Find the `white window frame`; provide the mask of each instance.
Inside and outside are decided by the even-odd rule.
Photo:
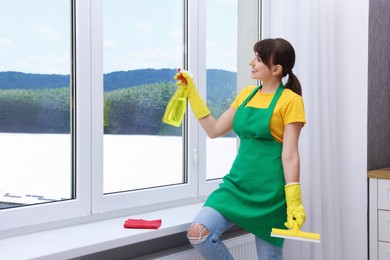
[[[190,200],[197,197],[197,181],[195,172],[196,170],[196,158],[189,156],[184,160],[188,160],[188,175],[187,182],[182,184],[173,185],[109,194],[103,194],[103,96],[103,48],[102,44],[103,34],[103,0],[97,0],[92,3],[92,21],[91,37],[94,44],[91,49],[92,51],[92,79],[94,87],[92,91],[93,106],[92,113],[92,156],[93,160],[92,199],[92,213],[100,213],[117,210],[146,208],[165,207],[172,204],[173,201],[184,200]],[[188,141],[188,150],[192,151],[197,149],[195,143]],[[197,10],[188,11],[189,17]],[[189,132],[192,131],[190,127]],[[187,154],[183,152],[183,155]]]
[[[91,58],[91,53],[83,50],[88,50],[91,44],[89,35],[90,31],[90,1],[73,1],[73,12],[76,8],[76,24],[73,20],[74,37],[73,42],[75,43],[76,49],[71,60],[77,60],[73,69],[77,69],[74,79],[77,88],[76,107],[77,108],[75,121],[76,127],[76,143],[75,162],[76,180],[77,185],[75,190],[76,194],[76,198],[70,200],[51,203],[37,204],[24,207],[19,207],[2,210],[0,212],[0,233],[5,234],[5,231],[13,230],[17,233],[24,232],[28,232],[27,226],[33,229],[33,226],[44,223],[59,221],[85,216],[90,214],[91,210],[90,199],[91,201],[91,156],[90,158],[91,140],[90,135],[91,129],[91,125],[87,122],[91,122],[91,97],[90,99],[91,86],[90,77],[86,76],[91,74],[89,65]]]
[[[73,0],[74,32],[74,75],[74,84],[76,84],[76,141],[75,145],[76,199],[0,210],[0,238],[20,234],[71,224],[84,223],[92,219],[102,219],[120,215],[125,211],[142,212],[203,201],[219,184],[221,180],[207,181],[206,168],[206,135],[191,112],[187,113],[187,150],[184,154],[187,158],[188,177],[187,183],[142,190],[103,195],[103,47],[102,43],[103,35],[103,0]],[[205,0],[183,0],[185,4],[187,42],[183,42],[186,58],[183,66],[194,74],[195,82],[202,97],[206,97],[206,45]],[[248,61],[252,56],[253,43],[258,39],[260,30],[257,24],[261,0],[238,1],[239,14],[238,61],[237,78],[238,92],[242,87],[254,83],[247,77]],[[240,37],[240,30],[245,31],[245,37]]]
[[[255,22],[260,20],[261,15],[266,1],[258,0],[247,0],[245,1],[238,1],[238,24],[237,29],[238,33],[237,52],[237,94],[245,87],[251,85],[255,85],[259,82],[250,78],[249,69],[249,61],[253,56],[253,44],[260,39],[263,22]],[[199,196],[206,197],[213,191],[217,189],[222,180],[222,179],[207,180],[206,165],[206,155],[207,151],[206,146],[207,137],[205,132],[203,130],[199,132],[199,147],[200,151],[204,151],[200,157],[200,170],[199,174],[200,178],[200,183]],[[206,32],[206,11],[205,0],[200,0],[200,7],[203,17],[200,17],[201,20],[199,28],[199,36],[201,47],[199,51],[200,54],[202,49],[204,54],[199,62],[200,71],[201,71],[205,74],[200,77],[201,82],[200,86],[206,86]],[[202,96],[205,97],[205,89],[200,90]],[[239,146],[239,141],[237,136],[237,151]]]

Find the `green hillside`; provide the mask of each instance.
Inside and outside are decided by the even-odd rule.
[[[104,74],[104,87],[105,91],[109,91],[142,85],[157,83],[164,83],[173,82],[173,76],[177,73],[177,69],[138,69],[140,70],[118,71]],[[37,74],[17,72],[0,72],[0,89],[35,89],[58,88],[69,86],[70,82],[70,75],[48,74]],[[210,95],[215,95],[216,92],[224,93],[225,88],[234,90],[236,86],[236,73],[223,70],[209,69],[207,72],[207,84],[210,89]]]
[[[104,110],[105,134],[139,134],[162,135],[181,135],[181,129],[161,123],[161,119],[170,98],[177,88],[173,80],[174,70],[167,71],[161,70],[141,70],[143,71],[122,72],[111,73],[105,77],[111,89],[104,92]],[[46,88],[37,87],[39,83],[45,86],[51,84],[60,86],[64,76],[55,78],[60,75],[35,75],[27,74],[25,78],[18,81],[17,85],[25,88],[0,89],[0,132],[17,133],[70,133],[70,90],[67,86]],[[214,116],[218,117],[232,103],[235,96],[235,85],[236,77],[235,73],[218,70],[208,70],[207,74],[208,82],[207,103]],[[32,87],[28,88],[23,85],[29,78]],[[8,73],[8,80],[18,76],[14,73]],[[144,78],[144,84],[132,85],[142,80],[141,74]],[[156,81],[162,78],[162,75],[166,75],[166,81]],[[4,78],[5,73],[0,73]],[[113,83],[118,84],[114,87]]]

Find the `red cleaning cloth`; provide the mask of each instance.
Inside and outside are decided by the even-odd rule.
[[[130,228],[149,229],[158,229],[161,225],[162,221],[161,219],[155,220],[134,219],[133,219],[127,219],[124,224],[124,228]]]

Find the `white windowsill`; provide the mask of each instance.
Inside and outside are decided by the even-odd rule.
[[[77,257],[132,244],[185,231],[197,212],[202,207],[203,203],[198,203],[141,214],[78,225],[62,228],[28,234],[7,238],[0,240],[0,259],[67,259]],[[127,218],[144,219],[151,220],[158,219],[162,219],[162,224],[160,228],[156,230],[148,229],[127,229],[122,226]]]

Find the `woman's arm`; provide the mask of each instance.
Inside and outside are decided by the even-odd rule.
[[[284,171],[285,180],[286,184],[293,182],[299,182],[300,178],[300,160],[298,146],[298,141],[300,133],[302,126],[302,122],[297,122],[289,124],[284,127],[283,141],[282,160],[283,167]]]
[[[298,141],[301,129],[304,124],[296,122],[286,125],[284,129],[283,143],[282,158],[282,162],[283,166],[286,185],[285,186],[285,191],[287,207],[287,221],[284,225],[290,229],[294,229],[294,223],[296,222],[299,228],[304,224],[306,217],[305,210],[302,203],[299,179],[300,181],[300,160],[298,148]]]
[[[236,112],[236,108],[230,107],[217,119],[216,119],[210,114],[205,117],[199,119],[199,121],[202,127],[203,127],[207,134],[210,138],[214,138],[222,136],[228,132],[232,129],[232,123]]]

